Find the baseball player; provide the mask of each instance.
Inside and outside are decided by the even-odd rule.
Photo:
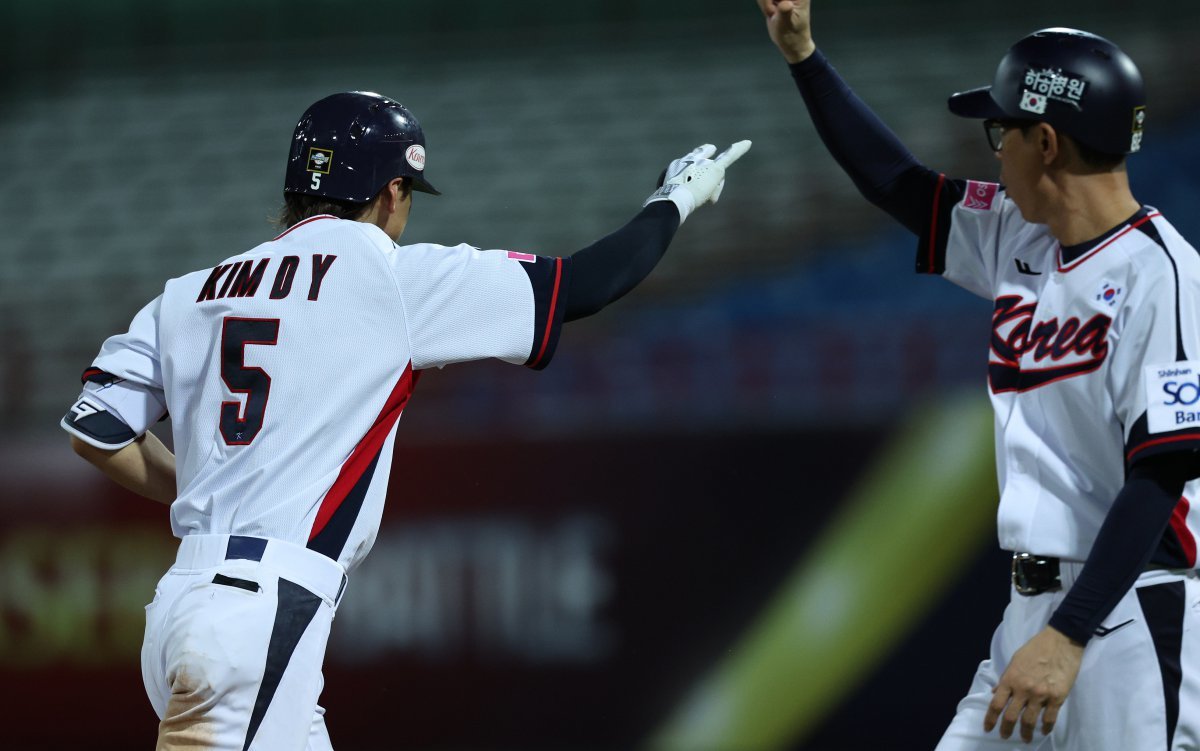
[[[181,539],[176,562],[161,580],[148,611],[141,665],[147,692],[159,717],[159,749],[329,749],[330,744],[318,698],[322,685],[321,666],[330,626],[349,573],[371,548],[380,523],[398,420],[424,370],[488,357],[544,369],[554,354],[562,324],[597,312],[637,285],[656,265],[681,222],[697,207],[718,200],[727,168],[750,147],[744,140],[717,157],[707,144],[670,163],[658,188],[628,225],[567,258],[423,243],[399,247],[415,191],[438,194],[426,176],[425,138],[417,119],[400,103],[374,93],[348,91],[323,98],[305,111],[293,134],[284,187],[283,234],[205,269],[166,282],[163,293],[135,315],[128,332],[109,338],[83,376],[83,392],[61,421],[77,452],[127,488],[170,505],[171,530]],[[169,413],[172,418],[174,456],[147,429]]]
[[[1196,579],[1197,492],[1200,463],[1200,257],[1158,211],[1133,199],[1124,160],[1141,147],[1146,109],[1142,78],[1132,60],[1109,40],[1075,29],[1045,29],[1021,39],[1002,57],[992,85],[950,96],[951,112],[982,121],[1000,166],[1000,183],[954,180],[924,167],[850,90],[812,42],[809,0],[759,0],[771,38],[783,54],[821,138],[863,194],[918,236],[917,271],[937,274],[994,303],[987,373],[993,407],[1000,497],[997,522],[1000,546],[1014,553],[1012,598],[990,648],[939,747],[941,751],[1004,748],[1021,740],[1049,749],[1200,749],[1200,583]]]

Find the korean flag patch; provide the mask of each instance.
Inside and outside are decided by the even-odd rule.
[[[1021,110],[1037,114],[1044,114],[1046,110],[1047,100],[1047,96],[1028,90],[1023,90],[1022,97],[1019,106]]]
[[[1173,363],[1145,366],[1144,373],[1147,406],[1148,430],[1150,434],[1166,433],[1183,429],[1200,427],[1200,361],[1186,361]]]

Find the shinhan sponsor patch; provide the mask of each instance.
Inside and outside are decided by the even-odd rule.
[[[1200,361],[1181,361],[1172,363],[1145,366],[1144,374],[1149,434],[1155,434],[1200,426]]]

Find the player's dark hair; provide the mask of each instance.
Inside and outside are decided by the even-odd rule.
[[[275,221],[281,228],[286,229],[303,220],[320,215],[331,215],[341,219],[353,220],[358,219],[378,196],[367,202],[352,202],[296,193],[284,192],[284,203]],[[404,187],[406,192],[411,190],[410,178],[404,177]]]
[[[353,220],[358,218],[365,210],[370,203],[349,202],[294,193],[284,193],[284,205],[275,221],[281,228],[286,229],[310,217],[327,214],[343,219]]]

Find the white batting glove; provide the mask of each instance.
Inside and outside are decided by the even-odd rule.
[[[716,203],[723,189],[726,169],[750,149],[752,141],[744,140],[735,143],[713,159],[716,147],[710,144],[701,145],[682,157],[671,162],[666,169],[661,187],[649,196],[643,206],[656,201],[670,200],[677,205],[681,223],[698,207],[707,203]]]

